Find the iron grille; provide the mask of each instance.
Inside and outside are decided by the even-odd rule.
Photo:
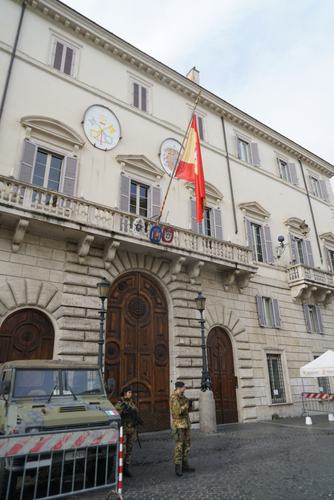
[[[284,379],[282,367],[281,356],[280,354],[267,354],[267,360],[269,376],[270,381],[271,397],[272,403],[286,403],[286,397],[284,383]]]

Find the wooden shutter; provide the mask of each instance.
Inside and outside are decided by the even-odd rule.
[[[199,228],[199,224],[197,223],[196,216],[196,201],[192,199],[191,201],[190,199],[191,205],[191,228],[193,232],[198,233],[200,232]]]
[[[314,268],[314,262],[311,243],[309,240],[303,240],[303,243],[304,253],[306,257],[305,263],[309,266],[309,267]]]
[[[142,111],[146,112],[147,110],[147,90],[146,88],[142,86],[141,89],[141,107]]]
[[[320,307],[319,305],[315,305],[316,316],[317,324],[318,333],[321,334],[325,333],[324,332],[324,328],[321,316],[321,312]]]
[[[288,163],[288,167],[290,175],[291,182],[295,185],[298,185],[298,180],[297,171],[295,163]]]
[[[161,202],[161,188],[159,187],[153,186],[149,188],[150,210],[150,217],[153,218],[158,217],[160,214]]]
[[[265,255],[266,253],[266,257],[265,261],[270,264],[274,263],[274,258],[272,242],[271,233],[269,225],[268,225],[263,226],[264,243],[266,250]]]
[[[204,140],[204,134],[203,119],[202,117],[197,115],[197,121],[199,137],[202,140]]]
[[[261,327],[265,327],[266,325],[264,309],[262,297],[257,295],[256,298],[257,309],[258,315],[259,324]]]
[[[62,57],[63,55],[64,46],[61,42],[57,41],[56,42],[55,54],[54,56],[53,67],[58,70],[61,70]]]
[[[258,144],[254,142],[251,142],[250,145],[252,160],[252,164],[258,166],[260,165],[260,159],[259,155]]]
[[[240,160],[241,158],[241,149],[240,140],[238,136],[236,136],[236,142],[237,156]]]
[[[37,149],[37,146],[26,140],[25,140],[23,145],[23,149],[21,162],[20,166],[19,179],[25,182],[31,183],[32,181],[33,170],[34,166]]]
[[[72,65],[74,53],[73,49],[67,46],[66,51],[64,67],[64,73],[71,75],[72,73]]]
[[[139,86],[135,81],[133,84],[133,105],[137,108],[139,108]]]
[[[325,247],[325,250],[327,261],[329,271],[333,273],[334,271],[333,265],[331,257],[330,251],[329,249]]]
[[[256,260],[255,244],[253,234],[252,227],[250,222],[247,218],[245,221],[246,223],[247,237],[248,241],[248,245],[252,251],[252,255],[254,260]]]
[[[274,324],[275,328],[281,328],[281,321],[279,308],[278,301],[277,299],[272,299],[272,306],[273,312]]]
[[[125,175],[121,175],[120,186],[120,210],[125,212],[129,212],[130,210],[130,178]]]
[[[299,257],[298,252],[297,243],[294,236],[291,234],[289,234],[290,243],[291,257],[291,263],[294,264],[298,264],[299,262]]]
[[[312,181],[312,177],[310,174],[308,177],[309,190],[311,194],[316,195]]]
[[[320,189],[322,197],[325,201],[328,201],[328,192],[326,182],[323,180],[319,180]]]
[[[211,219],[213,222],[212,227],[213,225],[213,229],[212,236],[219,240],[223,240],[223,236],[222,217],[222,213],[220,209],[211,209],[210,214],[211,215],[212,215]]]
[[[67,195],[72,196],[75,194],[75,190],[77,173],[77,159],[72,157],[64,157],[64,170],[63,183],[62,192]]]
[[[310,319],[309,308],[307,304],[304,304],[303,306],[305,322],[306,324],[306,329],[308,333],[312,333],[311,321]]]

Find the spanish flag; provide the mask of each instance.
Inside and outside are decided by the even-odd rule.
[[[198,133],[196,116],[193,115],[192,121],[183,155],[178,165],[175,173],[175,177],[189,181],[194,183],[196,199],[196,219],[198,223],[202,222],[204,217],[205,191],[205,185],[201,152],[200,141]]]

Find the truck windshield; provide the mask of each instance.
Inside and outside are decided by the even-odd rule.
[[[103,394],[103,389],[100,376],[98,370],[86,370],[76,369],[74,370],[62,370],[62,381],[63,395],[69,395],[73,393],[76,395]]]
[[[59,395],[59,370],[52,370],[38,369],[34,370],[26,369],[16,369],[15,380],[15,384],[13,396],[16,397],[20,397],[49,396],[54,390],[54,395]]]

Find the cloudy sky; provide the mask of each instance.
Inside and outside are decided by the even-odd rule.
[[[195,65],[200,71],[201,84],[228,101],[334,164],[334,149],[332,116],[334,116],[334,101],[332,95],[334,91],[334,0],[171,0],[167,1],[147,0],[64,0],[67,4],[144,51],[183,74]]]

